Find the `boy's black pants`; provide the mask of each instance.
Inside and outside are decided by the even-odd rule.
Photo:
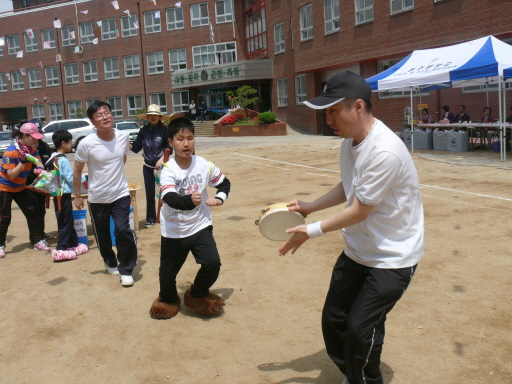
[[[57,197],[54,197],[54,205],[58,228],[58,237],[56,249],[59,250],[66,250],[70,248],[78,246],[78,237],[74,225],[73,211],[71,193],[66,193],[61,196],[61,211],[58,210]]]
[[[193,284],[191,293],[193,297],[201,298],[207,296],[210,288],[218,278],[221,265],[220,258],[213,235],[213,227],[209,226],[190,236],[185,238],[171,238],[161,237],[161,248],[160,269],[159,273],[160,281],[160,301],[166,303],[178,303],[178,295],[176,285],[176,278],[187,257],[189,252],[191,251],[197,263],[201,265]]]
[[[334,267],[329,290],[326,299],[322,315],[322,330],[327,352],[331,359],[346,376],[350,384],[383,384],[383,379],[379,366],[385,332],[385,324],[386,316],[403,294],[408,286],[414,273],[416,266],[398,269],[383,269],[368,267],[355,262],[342,252]]]
[[[117,266],[118,270],[121,275],[131,275],[137,261],[137,252],[136,237],[134,232],[129,225],[129,211],[131,199],[129,195],[122,197],[111,203],[88,203],[94,233],[99,251],[104,260],[109,266],[113,268]],[[116,236],[117,258],[112,246],[112,241],[110,233],[110,217],[111,215],[115,225],[114,235]]]

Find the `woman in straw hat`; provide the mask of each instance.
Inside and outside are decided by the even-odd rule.
[[[167,128],[161,121],[170,120],[172,116],[162,114],[159,105],[153,104],[149,106],[146,114],[140,114],[136,117],[150,122],[141,128],[136,140],[130,147],[133,152],[137,153],[142,149],[142,155],[144,159],[143,168],[143,172],[146,196],[146,228],[153,226],[156,222],[155,195],[155,176],[154,171],[161,168],[163,160],[163,153],[166,148],[170,148],[172,154],[172,149],[169,144],[168,137]]]

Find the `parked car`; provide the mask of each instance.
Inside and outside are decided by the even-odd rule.
[[[140,128],[141,128],[139,124],[137,122],[131,121],[121,121],[115,123],[115,128],[119,130],[122,130],[126,131],[129,135],[129,139],[130,143],[132,143],[136,140],[139,133]]]
[[[69,119],[52,121],[43,128],[44,136],[43,140],[50,146],[50,149],[55,150],[55,146],[52,140],[53,133],[57,130],[63,129],[67,130],[71,133],[73,146],[76,149],[80,141],[85,137],[90,134],[94,132],[95,128],[88,118],[77,118],[75,119]]]
[[[0,132],[0,157],[2,157],[4,152],[7,148],[7,147],[11,145],[13,141],[12,138],[12,132],[10,131],[4,131]]]

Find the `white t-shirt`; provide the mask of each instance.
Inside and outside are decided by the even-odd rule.
[[[87,163],[88,173],[88,200],[92,203],[111,203],[124,196],[129,195],[128,186],[124,171],[124,155],[128,153],[129,149],[129,138],[128,133],[121,131],[115,129],[115,139],[108,141],[101,140],[96,132],[89,135],[82,140],[76,152],[75,158],[77,161]]]
[[[161,195],[162,197],[171,192],[175,192],[182,196],[191,194],[194,192],[201,192],[202,198],[200,205],[191,210],[177,210],[164,203],[160,212],[161,236],[169,238],[181,238],[188,237],[194,234],[212,224],[211,213],[210,207],[205,203],[208,198],[207,186],[215,187],[222,183],[226,176],[212,163],[199,156],[192,156],[192,163],[188,169],[181,169],[176,162],[174,158],[171,158],[162,169],[160,180],[161,184]]]
[[[376,206],[367,218],[360,223],[341,229],[346,245],[345,254],[356,262],[371,267],[388,269],[411,267],[418,263],[423,254],[424,228],[423,207],[419,187],[419,179],[413,161],[404,143],[386,126],[380,121],[376,119],[375,123],[367,137],[356,146],[352,147],[352,139],[343,139],[340,149],[340,156],[342,183],[347,199],[347,208],[351,206],[356,196],[363,203]]]

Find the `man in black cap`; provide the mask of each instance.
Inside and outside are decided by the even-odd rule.
[[[424,217],[417,172],[405,145],[388,127],[371,115],[371,89],[363,78],[351,72],[343,72],[329,79],[320,96],[303,103],[314,109],[326,109],[327,122],[337,135],[343,138],[340,149],[341,182],[329,192],[312,202],[291,201],[289,209],[309,214],[324,209],[346,203],[346,207],[326,220],[289,229],[286,233],[295,233],[279,250],[281,256],[289,251],[293,253],[308,239],[341,229],[345,244],[345,249],[335,264],[322,315],[322,329],[327,352],[333,361],[346,376],[343,383],[358,384],[366,383],[383,384],[383,379],[379,366],[385,330],[386,316],[405,291],[423,254]]]

